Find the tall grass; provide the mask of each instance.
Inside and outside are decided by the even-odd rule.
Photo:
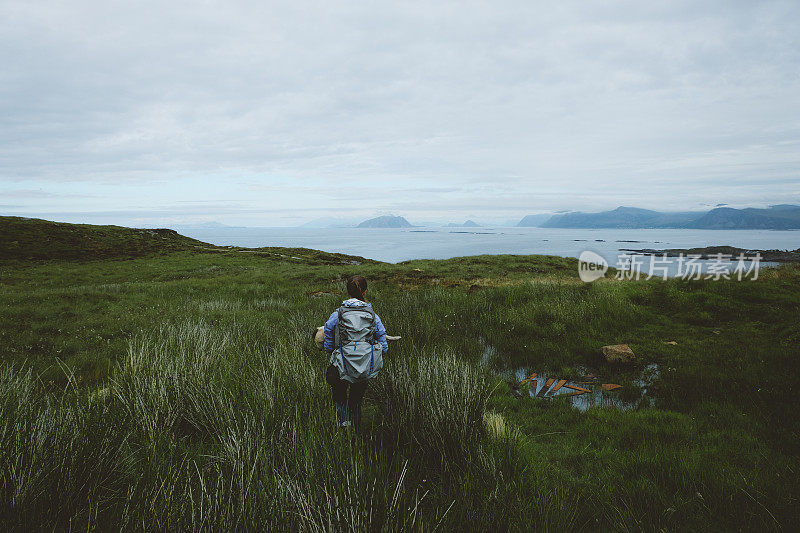
[[[491,387],[486,375],[451,353],[428,353],[398,360],[377,384],[375,395],[381,405],[387,434],[401,438],[401,446],[410,448],[412,452],[424,457],[429,461],[438,462],[441,469],[460,468],[465,464],[476,459],[475,454],[484,434],[483,420]]]
[[[470,361],[449,350],[410,351],[400,358],[388,357],[384,374],[369,387],[363,435],[338,428],[323,375],[325,361],[295,338],[268,326],[257,332],[235,325],[190,320],[167,324],[132,338],[126,355],[115,365],[109,385],[90,392],[69,381],[66,390],[50,391],[32,373],[5,366],[0,374],[0,525],[9,530],[67,529],[176,530],[358,530],[452,529],[467,523],[476,528],[520,529],[533,521],[538,529],[579,529],[612,525],[624,529],[689,525],[688,516],[710,522],[724,514],[749,527],[775,527],[790,515],[770,479],[787,462],[777,457],[746,471],[714,460],[713,448],[730,457],[741,449],[739,460],[764,455],[763,443],[735,434],[698,438],[698,425],[685,415],[593,413],[568,423],[574,428],[559,446],[550,434],[565,433],[565,422],[547,421],[547,409],[529,419],[546,425],[533,436],[486,407],[497,383]]]
[[[424,271],[402,274],[410,289],[400,291],[393,282],[371,284],[370,293],[390,333],[404,336],[388,353],[383,373],[368,387],[361,434],[339,429],[324,374],[327,357],[313,349],[308,336],[341,300],[339,294],[308,294],[314,289],[341,290],[342,268],[255,263],[252,258],[207,259],[189,256],[95,265],[42,265],[0,295],[0,351],[17,365],[0,367],[0,530],[329,530],[580,529],[777,528],[797,520],[796,418],[792,418],[792,394],[796,389],[798,328],[789,315],[799,309],[795,277],[739,287],[682,282],[578,284],[556,279],[493,285],[444,287],[433,280],[448,273],[473,279],[507,267],[504,258],[418,263]],[[482,338],[495,347],[500,364],[555,368],[591,363],[599,345],[629,341],[642,362],[661,362],[656,408],[630,412],[596,409],[581,414],[564,405],[512,399],[504,384],[478,367]],[[390,280],[394,266],[369,266]],[[534,261],[517,258],[509,264],[527,269]],[[27,356],[43,363],[32,372],[24,362]],[[57,355],[67,363],[45,367]]]
[[[2,493],[2,525],[14,529],[109,527],[136,530],[212,529],[219,530],[273,528],[317,531],[340,530],[402,530],[413,527],[435,527],[445,516],[445,510],[421,513],[427,490],[417,483],[408,483],[409,460],[390,460],[382,443],[341,430],[336,423],[319,361],[310,360],[300,347],[281,341],[262,347],[246,341],[241,330],[223,330],[198,321],[168,325],[132,340],[127,354],[114,369],[109,387],[89,394],[71,389],[65,394],[43,392],[30,371],[21,374],[6,366],[0,376]],[[467,457],[479,442],[488,387],[485,377],[451,357],[427,357],[411,365],[399,365],[379,394],[382,410],[394,409],[401,417],[376,431],[390,441],[413,438],[421,450],[432,446],[448,458]],[[462,383],[451,383],[451,365]]]
[[[129,434],[128,427],[113,424],[113,416],[108,406],[89,401],[84,395],[73,389],[64,394],[41,394],[31,372],[17,372],[6,366],[0,373],[0,513],[5,527],[29,531],[43,528],[84,526],[95,521],[110,508],[111,502],[124,497],[124,486],[118,483],[124,475],[120,470],[124,456],[124,447]]]

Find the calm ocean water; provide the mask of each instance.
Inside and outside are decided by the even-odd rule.
[[[685,248],[726,245],[749,249],[800,249],[800,231],[736,230],[632,229],[565,229],[531,228],[412,228],[400,229],[332,228],[321,229],[302,228],[215,228],[211,229],[182,229],[180,233],[212,244],[250,247],[269,246],[302,247],[349,254],[387,262],[397,262],[413,259],[443,259],[453,257],[486,254],[543,254],[577,258],[584,250],[591,250],[603,256],[611,266],[617,266],[622,248]]]

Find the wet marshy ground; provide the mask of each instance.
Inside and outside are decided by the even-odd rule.
[[[569,401],[573,407],[583,411],[596,406],[614,407],[626,410],[653,405],[653,398],[647,393],[653,382],[658,376],[658,365],[652,363],[640,371],[634,371],[625,379],[620,379],[618,374],[613,380],[586,370],[583,376],[575,380],[564,379],[556,374],[545,372],[536,372],[531,369],[519,368],[513,371],[511,382],[517,384],[516,389],[522,396],[526,394],[539,400]],[[527,379],[534,374],[537,375],[531,379]]]
[[[643,368],[621,369],[593,369],[586,367],[578,367],[568,374],[563,375],[531,367],[497,368],[499,363],[496,350],[492,345],[486,345],[481,360],[481,365],[492,369],[499,376],[508,382],[514,395],[520,397],[528,396],[539,401],[551,401],[568,402],[577,409],[584,411],[592,407],[612,407],[624,410],[653,406],[654,400],[652,396],[652,386],[659,376],[659,369],[657,363],[650,363]]]

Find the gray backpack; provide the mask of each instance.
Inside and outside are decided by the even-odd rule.
[[[370,303],[362,306],[341,306],[338,310],[338,322],[334,334],[334,342],[335,348],[331,355],[330,363],[338,369],[340,378],[351,383],[367,380],[377,376],[383,365],[382,352],[382,346],[375,338],[375,313]]]

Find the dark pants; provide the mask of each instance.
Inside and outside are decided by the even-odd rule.
[[[368,383],[366,380],[358,383],[351,383],[341,379],[337,368],[330,364],[326,372],[326,380],[331,387],[333,399],[336,407],[338,417],[340,422],[351,421],[353,426],[357,429],[360,422],[361,409],[361,405]]]

